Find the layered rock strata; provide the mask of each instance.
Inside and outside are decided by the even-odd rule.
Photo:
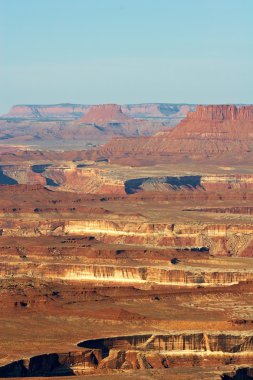
[[[26,237],[41,236],[61,236],[65,235],[82,236],[90,236],[97,237],[98,240],[107,244],[143,245],[149,247],[155,247],[159,246],[173,248],[181,250],[197,250],[209,251],[211,255],[224,256],[247,256],[252,257],[253,235],[253,226],[250,224],[196,224],[178,224],[135,222],[118,222],[110,220],[101,219],[73,220],[63,221],[59,220],[43,221],[38,220],[24,221],[19,219],[11,220],[7,218],[4,220],[0,220],[0,231],[2,236],[22,236]]]
[[[55,353],[36,356],[30,358],[12,362],[4,366],[0,367],[0,377],[57,376],[64,376],[79,375],[104,369],[111,370],[120,369],[124,370],[135,369],[149,369],[153,368],[157,369],[181,366],[198,365],[205,363],[205,366],[209,366],[213,363],[220,364],[235,362],[239,363],[245,361],[250,361],[253,355],[252,336],[248,335],[242,336],[231,334],[183,333],[178,334],[126,336],[84,341],[78,345],[82,347],[86,347],[84,351],[64,353]]]
[[[184,268],[176,270],[171,267],[141,266],[132,266],[103,265],[67,264],[59,262],[57,263],[42,263],[44,264],[32,263],[27,259],[23,262],[0,263],[0,278],[17,277],[30,277],[53,280],[57,280],[61,279],[65,280],[86,281],[108,281],[122,283],[154,283],[168,285],[192,286],[200,285],[205,286],[230,285],[237,284],[244,281],[253,281],[253,269],[247,271],[241,272],[233,270],[204,270],[204,268],[197,270],[192,270]]]
[[[158,133],[154,136],[145,138],[117,139],[113,140],[98,150],[94,152],[94,156],[101,156],[109,158],[111,161],[130,158],[132,161],[144,159],[148,162],[153,158],[152,162],[159,161],[164,161],[165,157],[169,160],[184,160],[187,156],[194,160],[207,160],[213,158],[218,158],[222,159],[229,158],[231,163],[236,158],[232,155],[237,153],[237,161],[243,157],[252,162],[253,124],[252,112],[253,106],[247,106],[239,107],[228,105],[213,106],[198,106],[195,112],[188,114],[186,118],[177,126],[173,130]]]

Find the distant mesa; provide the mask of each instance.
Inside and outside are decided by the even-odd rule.
[[[14,105],[7,114],[0,116],[0,139],[7,143],[11,143],[16,145],[33,146],[37,148],[44,149],[50,146],[52,149],[61,147],[63,149],[86,149],[96,145],[102,145],[109,141],[112,137],[119,136],[123,137],[145,136],[149,136],[161,131],[168,129],[179,123],[186,115],[190,111],[194,110],[196,106],[184,104],[178,104],[154,103],[121,105],[113,104],[93,105],[62,103],[64,104],[35,105]]]
[[[59,104],[37,105],[14,105],[7,114],[1,116],[2,118],[11,119],[39,120],[74,120],[80,118],[86,110],[90,108],[90,105],[72,104],[66,103],[64,104]]]
[[[135,118],[157,120],[169,120],[171,125],[175,125],[179,121],[186,116],[189,111],[193,111],[195,109],[195,105],[184,104],[156,103],[130,104],[121,105],[111,104],[98,105],[78,104],[63,103],[61,104],[56,104],[34,105],[30,104],[18,105],[13,106],[8,113],[0,116],[0,118],[5,119],[38,120],[78,120],[85,115],[92,109],[92,112],[102,112],[104,107],[106,112],[111,108],[114,108],[114,112],[116,111],[115,117],[122,119],[123,115],[125,121],[125,116]],[[91,114],[91,117],[96,116]]]
[[[253,106],[219,105],[214,105],[202,106],[196,106],[195,112],[189,112],[186,117],[175,127],[148,137],[122,138],[114,139],[96,151],[97,156],[102,155],[103,157],[110,158],[111,162],[116,159],[129,164],[134,164],[139,160],[153,163],[164,161],[178,162],[178,160],[186,160],[189,158],[193,160],[198,160],[223,159],[232,162],[239,160],[253,162]]]
[[[34,145],[44,147],[50,145],[52,147],[60,145],[64,148],[89,148],[95,145],[104,145],[87,154],[88,159],[108,159],[134,166],[139,159],[149,165],[158,162],[176,162],[186,160],[205,160],[225,158],[222,163],[232,163],[239,160],[253,164],[253,105],[203,105],[195,106],[184,104],[157,104],[151,103],[128,105],[106,104],[93,106],[64,104],[47,106],[14,106],[7,116],[0,118],[1,138],[15,144]]]
[[[121,106],[114,104],[103,104],[101,105],[96,105],[91,107],[85,115],[81,117],[80,121],[84,123],[92,123],[100,125],[116,122],[120,123],[129,122],[134,122],[134,119],[128,116],[122,112],[122,110]]]

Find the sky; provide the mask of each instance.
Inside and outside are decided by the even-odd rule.
[[[121,104],[151,102],[186,103],[253,103],[253,0],[0,0],[0,114],[5,113],[14,104],[80,103],[85,104],[116,103]]]

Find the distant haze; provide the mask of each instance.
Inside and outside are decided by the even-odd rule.
[[[1,16],[0,31],[0,114],[7,112],[13,104],[44,104],[66,102],[86,104],[113,103],[120,104],[150,102],[191,103],[253,103],[252,89],[253,85],[253,25],[252,21],[253,7],[253,0],[71,0],[0,0],[0,12]]]

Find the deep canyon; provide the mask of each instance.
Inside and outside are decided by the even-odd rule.
[[[253,106],[222,105],[150,104],[139,105],[75,105],[67,104],[36,106],[27,105],[15,106],[0,119],[1,144],[0,155],[0,377],[71,377],[89,379],[130,379],[220,380],[253,378],[253,180],[252,162]],[[58,139],[61,147],[56,149]]]

